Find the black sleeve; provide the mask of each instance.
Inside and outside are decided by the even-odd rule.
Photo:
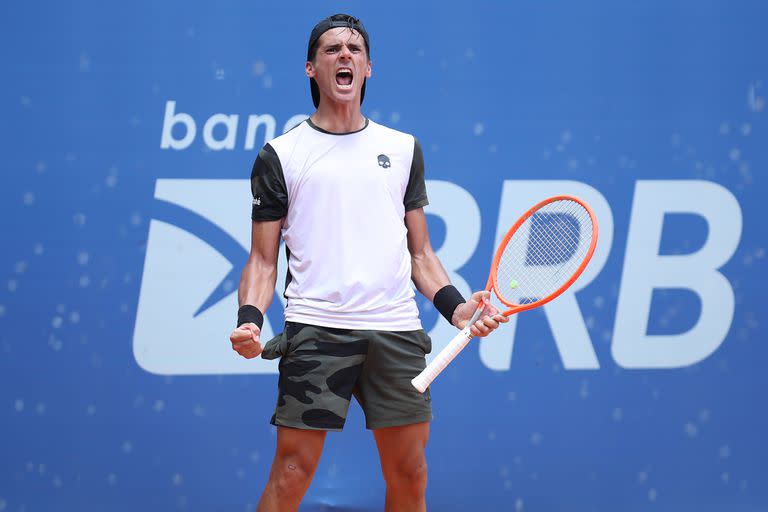
[[[420,144],[416,138],[414,138],[414,150],[409,178],[404,197],[404,202],[405,210],[408,211],[423,207],[429,204],[427,196],[424,172],[424,162],[422,150]]]
[[[278,220],[286,216],[288,205],[288,195],[284,175],[280,161],[275,150],[267,143],[260,151],[254,163],[251,175],[251,186],[253,198],[252,217],[253,221],[267,221]]]

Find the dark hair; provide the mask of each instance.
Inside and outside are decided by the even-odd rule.
[[[332,26],[336,22],[343,22],[350,31],[355,30],[359,32],[363,38],[368,59],[370,59],[370,50],[368,40],[368,36],[362,23],[359,19],[347,14],[335,14],[323,20],[315,26],[310,37],[310,42],[307,55],[307,60],[314,62],[319,44],[320,35],[329,29],[327,22],[331,22]]]

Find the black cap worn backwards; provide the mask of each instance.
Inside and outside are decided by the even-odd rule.
[[[329,30],[334,28],[345,27],[355,30],[363,37],[366,47],[367,54],[370,55],[370,47],[368,35],[360,20],[350,15],[342,14],[336,14],[320,21],[313,29],[310,36],[307,54],[307,61],[312,60],[312,54],[322,34]],[[320,94],[318,86],[314,78],[309,78],[313,103],[316,109],[319,105],[320,101]],[[365,94],[366,84],[365,77],[361,92],[361,105]]]

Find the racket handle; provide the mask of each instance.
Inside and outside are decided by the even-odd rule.
[[[422,394],[434,380],[466,346],[473,336],[470,331],[472,325],[476,322],[483,310],[485,304],[481,303],[463,330],[454,337],[449,343],[421,373],[411,381],[412,385]]]

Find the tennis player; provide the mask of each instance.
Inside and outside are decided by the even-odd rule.
[[[463,329],[477,307],[484,302],[484,313],[471,329],[474,336],[484,336],[508,320],[489,304],[489,291],[476,292],[466,301],[452,284],[430,244],[423,206],[427,205],[422,149],[415,137],[380,125],[361,115],[361,107],[371,69],[369,37],[360,20],[348,15],[334,15],[317,23],[309,37],[306,70],[316,111],[309,119],[262,147],[252,169],[252,245],[239,287],[238,326],[230,336],[233,349],[244,357],[280,358],[277,406],[270,422],[277,426],[277,447],[269,478],[258,505],[258,511],[296,511],[317,468],[327,431],[342,431],[352,395],[356,396],[377,444],[386,488],[386,511],[424,511],[427,471],[425,452],[432,416],[430,394],[417,392],[409,382],[425,367],[425,355],[431,351],[431,340],[422,328],[410,281],[455,327]],[[264,345],[260,337],[263,314],[272,301],[276,283],[279,242],[285,240],[288,256],[284,331]]]

